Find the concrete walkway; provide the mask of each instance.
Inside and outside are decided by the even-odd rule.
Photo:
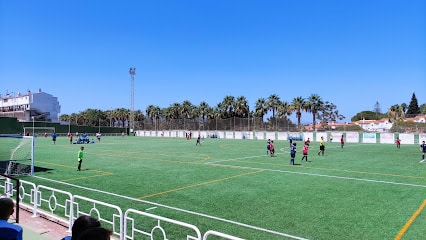
[[[58,222],[51,220],[44,217],[39,216],[37,217],[33,217],[31,212],[28,212],[27,210],[20,208],[19,215],[19,225],[22,226],[24,230],[23,235],[23,240],[61,240],[64,236],[71,235],[71,233],[66,231],[69,229]]]

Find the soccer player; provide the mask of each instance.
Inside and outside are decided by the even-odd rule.
[[[273,140],[271,140],[270,145],[270,156],[273,157],[274,157],[275,149],[274,148],[274,144]]]
[[[398,149],[400,149],[401,139],[400,141],[399,137],[397,137],[395,142]]]
[[[83,156],[84,146],[81,146],[79,151],[78,152],[77,156],[78,156],[77,162],[78,160],[78,166],[77,171],[80,171],[81,169],[81,165],[83,160]]]
[[[271,141],[269,138],[267,141],[266,150],[267,148],[266,153],[268,157],[270,150],[270,145]]]
[[[306,141],[302,151],[303,155],[302,159],[301,160],[302,162],[305,158],[305,161],[308,161],[308,155],[309,143],[308,145]]]
[[[201,137],[199,134],[196,141],[196,145],[200,145],[201,147]]]
[[[341,139],[340,140],[341,144],[341,148],[345,147],[344,146],[344,135],[341,135]]]
[[[425,141],[422,141],[422,144],[420,145],[420,149],[422,153],[422,160],[419,162],[421,163],[425,162],[425,160],[426,146]]]
[[[290,159],[290,164],[293,165],[294,165],[294,159],[296,155],[296,143],[295,141],[291,147],[290,154],[291,158]]]
[[[55,132],[53,132],[52,136],[51,134],[53,144],[57,143],[56,142],[56,140],[57,136]]]
[[[102,135],[99,131],[97,134],[96,132],[96,137],[99,143],[101,141],[101,137]]]
[[[310,138],[308,138],[305,142],[305,144],[309,146],[311,141],[310,142]]]
[[[321,152],[322,156],[324,156],[325,146],[324,139],[325,138],[321,137],[320,144],[320,149],[318,153],[319,156]]]

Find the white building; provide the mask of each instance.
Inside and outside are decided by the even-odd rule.
[[[406,121],[420,123],[426,123],[426,115],[420,115],[418,116],[417,116],[413,118],[408,118],[404,120]]]
[[[392,127],[393,123],[388,120],[390,119],[386,118],[383,118],[379,120],[361,120],[354,122],[353,123],[360,126],[363,129],[368,131],[381,132],[385,132],[389,131]]]
[[[40,88],[39,91],[35,93],[29,91],[25,94],[17,93],[16,95],[12,93],[5,96],[0,95],[0,117],[14,117],[21,121],[32,121],[32,116],[37,121],[42,121],[59,122],[60,105],[57,98],[50,94],[42,92]]]

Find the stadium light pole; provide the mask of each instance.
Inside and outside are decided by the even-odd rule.
[[[12,101],[13,99],[12,103],[12,107],[13,117],[15,117],[15,105],[16,99],[15,101],[15,96],[14,92],[10,92],[12,93],[12,98],[13,96]]]
[[[34,137],[35,135],[35,130],[34,129],[35,125],[34,120],[34,116],[30,117],[32,118],[32,122],[33,132],[32,136]],[[24,132],[24,134],[25,134],[25,133]]]
[[[130,119],[130,128],[129,133],[134,131],[134,76],[136,73],[136,68],[131,68],[129,69],[129,73],[131,76],[131,102]]]

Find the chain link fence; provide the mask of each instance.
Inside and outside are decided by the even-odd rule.
[[[196,119],[158,119],[135,122],[135,129],[138,130],[157,131],[176,130],[211,131],[215,131],[219,130],[224,131],[265,131],[296,132],[313,131],[311,130],[306,130],[304,125],[298,126],[287,119],[271,118],[273,117],[268,118],[266,123],[259,118],[245,118],[234,117],[225,119],[221,118],[200,120]],[[420,133],[426,133],[426,123],[420,122],[397,121],[393,123],[392,129],[384,129],[380,132]],[[326,125],[315,130],[318,131],[356,131],[365,132],[362,128],[357,125],[353,124],[344,125],[344,126],[331,127]]]

